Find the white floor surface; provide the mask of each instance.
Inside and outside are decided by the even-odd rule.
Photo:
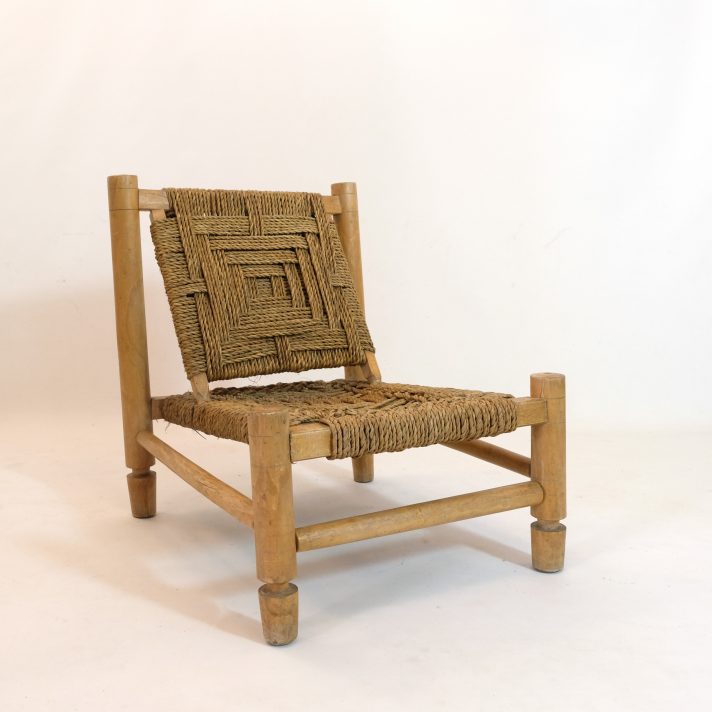
[[[34,421],[3,425],[0,435],[0,563],[0,711],[74,711],[349,710],[547,710],[712,710],[712,439],[709,434],[570,434],[567,564],[562,574],[535,573],[529,566],[529,513],[525,510],[299,555],[300,636],[291,646],[270,649],[261,639],[251,533],[159,465],[159,516],[137,521],[129,515],[118,421],[114,417],[87,422],[69,412],[64,423]],[[518,476],[450,450],[438,447],[378,457],[375,483],[363,486],[351,482],[349,461],[311,461],[294,467],[298,523],[314,522],[519,481]],[[158,424],[157,432],[237,487],[249,492],[247,448]],[[498,441],[526,452],[526,430]]]

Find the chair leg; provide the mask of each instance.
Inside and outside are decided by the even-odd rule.
[[[125,462],[132,472],[127,476],[132,515],[138,518],[153,517],[156,512],[156,475],[150,469],[156,459],[138,444],[136,437],[142,431],[152,431],[151,399],[147,347],[142,268],[140,224],[138,205],[138,181],[136,176],[124,175],[108,177],[108,189],[117,337],[123,425]]]
[[[368,483],[373,481],[374,477],[374,456],[371,454],[367,454],[362,456],[352,458],[353,476],[354,481],[360,483]]]
[[[151,470],[133,470],[127,477],[128,486],[131,510],[132,514],[135,518],[149,518],[155,516],[156,512],[156,473]]]
[[[565,445],[565,379],[563,375],[551,373],[538,373],[531,376],[530,381],[532,397],[547,399],[548,419],[546,423],[532,426],[531,437],[531,478],[542,486],[544,493],[544,500],[530,509],[537,521],[531,524],[532,562],[535,570],[552,573],[563,569],[564,562],[566,527],[559,521],[566,516]]]
[[[258,590],[264,639],[271,645],[285,645],[296,639],[298,627],[298,589],[290,580],[296,576],[296,544],[291,467],[289,444],[289,423],[287,411],[267,408],[255,410],[249,417],[248,425],[251,468],[253,508],[257,571],[257,577],[265,584]]]

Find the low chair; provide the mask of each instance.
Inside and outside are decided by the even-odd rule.
[[[297,636],[298,591],[294,583],[298,553],[524,507],[532,507],[531,539],[533,567],[547,573],[563,568],[565,532],[565,388],[562,374],[532,374],[530,397],[515,398],[505,394],[383,383],[364,316],[356,184],[335,183],[329,195],[279,192],[139,189],[136,176],[120,175],[108,179],[119,366],[128,488],[133,517],[146,518],[156,514],[156,473],[150,469],[157,459],[221,508],[254,531],[260,608],[264,637],[272,645],[288,644]],[[373,454],[441,444],[526,476],[526,482],[305,526],[295,527],[291,464],[313,458],[352,458],[354,479],[362,484],[373,480]],[[155,398],[150,393],[140,238],[139,211],[150,211],[153,245],[163,278],[191,393]],[[250,497],[225,484],[152,433],[154,418],[249,445],[252,489]],[[345,379],[209,389],[213,381],[345,366]],[[479,440],[525,426],[531,426],[531,458]]]

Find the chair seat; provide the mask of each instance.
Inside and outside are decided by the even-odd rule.
[[[282,406],[290,412],[290,426],[318,423],[328,426],[331,432],[331,458],[355,457],[370,453],[392,452],[439,443],[468,440],[513,431],[518,424],[515,403],[511,395],[478,391],[339,379],[331,381],[310,381],[238,388],[217,388],[212,390],[210,401],[197,401],[192,393],[170,396],[162,400],[161,417],[167,421],[219,437],[248,442],[248,414],[257,406]]]

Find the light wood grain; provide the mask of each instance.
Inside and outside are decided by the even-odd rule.
[[[155,477],[147,474],[155,461],[152,455],[137,443],[136,436],[141,431],[151,431],[152,419],[145,314],[138,202],[138,181],[136,176],[120,175],[109,177],[107,181],[110,223],[116,329],[124,441],[125,463],[133,472],[128,477],[128,487],[132,513],[141,518],[154,516],[156,509],[155,500]]]
[[[339,198],[341,205],[341,212],[335,219],[337,229],[352,276],[357,295],[362,308],[365,312],[364,290],[361,257],[360,231],[358,211],[358,201],[356,184],[352,182],[333,183],[331,189],[332,195]]]
[[[533,568],[544,573],[556,573],[564,567],[566,531],[566,526],[561,523],[549,523],[536,521],[531,524],[531,539]]]
[[[340,240],[349,266],[357,296],[364,315],[366,314],[362,263],[357,188],[355,183],[351,182],[332,183],[331,189],[332,195],[339,198],[342,211],[334,217]],[[374,381],[379,381],[381,377],[376,358],[374,352],[368,352],[366,356],[366,363],[359,366],[349,366],[345,368],[347,378]]]
[[[298,587],[292,583],[285,584],[265,584],[258,589],[259,603],[264,637],[267,643],[274,646],[279,646],[291,643],[298,635]]]
[[[255,539],[258,578],[266,584],[288,584],[296,574],[296,547],[291,468],[289,456],[289,420],[287,411],[268,407],[257,408],[249,415],[248,425],[252,483]],[[277,596],[278,601],[272,601],[269,605],[262,599],[269,601],[275,597],[270,595],[281,588],[270,586],[260,596],[263,628],[267,642],[271,644],[286,644],[297,636],[297,595]],[[291,625],[285,625],[285,620],[293,621]]]
[[[381,381],[382,379],[381,372],[374,352],[368,351],[365,352],[366,360],[366,368],[364,369],[366,380],[372,383]]]
[[[362,456],[351,458],[352,462],[353,481],[360,483],[371,483],[374,479],[375,466],[373,454],[367,454]]]
[[[291,426],[290,431],[290,458],[292,462],[323,457],[331,457],[331,430],[325,424],[317,423],[307,423]]]
[[[137,436],[139,443],[156,457],[162,463],[187,483],[207,498],[239,521],[248,526],[253,526],[253,508],[252,501],[248,497],[216,477],[192,461],[150,432],[144,431]]]
[[[143,430],[151,430],[151,409],[143,282],[139,214],[136,208],[138,192],[138,182],[136,176],[109,176],[108,184],[117,341],[124,435],[124,442],[126,465],[135,471],[144,471],[154,463],[153,458],[136,441],[136,434]]]
[[[517,419],[517,428],[533,425],[546,422],[548,418],[547,403],[545,399],[532,397],[518,397],[513,399],[515,404]]]
[[[167,397],[165,396],[161,396],[159,397],[152,397],[151,402],[151,415],[153,420],[163,419],[163,414],[162,410],[163,404]]]
[[[466,441],[443,443],[443,445],[464,453],[478,458],[528,477],[530,476],[531,460],[525,456],[481,440],[473,440],[471,441]]]
[[[547,422],[532,426],[531,436],[531,478],[542,486],[544,493],[544,501],[532,507],[532,515],[538,519],[532,525],[532,557],[534,569],[545,572],[557,572],[564,566],[566,527],[559,521],[566,516],[566,440],[565,413],[565,379],[563,375],[552,373],[536,373],[530,377],[531,396],[547,400]]]
[[[299,552],[338,545],[437,525],[533,505],[541,501],[543,494],[542,488],[535,482],[526,482],[397,508],[301,527],[296,530],[297,546]]]
[[[331,189],[332,195],[340,197],[341,213],[335,216],[335,222],[350,270],[358,298],[362,309],[365,315],[365,303],[361,251],[357,190],[355,182],[332,183]],[[380,370],[374,353],[367,351],[365,364],[358,366],[345,366],[345,378],[375,382],[381,380]],[[352,458],[353,477],[355,482],[366,483],[372,482],[374,478],[374,457],[371,453],[358,457]]]
[[[323,195],[322,199],[325,211],[326,212],[333,215],[339,215],[342,211],[342,206],[340,198],[338,195]]]
[[[196,400],[200,402],[206,402],[210,401],[210,391],[209,382],[206,373],[200,373],[190,378],[192,392]]]
[[[150,469],[146,471],[135,471],[128,474],[127,479],[130,501],[132,515],[136,518],[149,518],[155,516],[156,512],[156,473]]]
[[[170,208],[168,198],[164,190],[160,190],[140,189],[138,195],[138,209],[145,211],[162,210],[164,211]]]

